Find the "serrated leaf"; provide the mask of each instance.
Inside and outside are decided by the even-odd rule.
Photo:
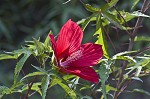
[[[16,83],[17,79],[22,68],[24,64],[31,54],[31,51],[26,48],[23,48],[23,52],[21,53],[24,53],[23,57],[20,59],[15,68],[14,75],[15,73],[14,78],[14,83]]]
[[[120,0],[111,0],[110,2],[100,8],[102,11],[105,11],[116,5],[116,3]]]
[[[45,75],[42,80],[42,85],[41,83],[42,91],[42,99],[45,99],[47,90],[50,82],[50,75]]]
[[[21,82],[25,80],[26,78],[38,75],[44,75],[44,73],[42,72],[32,72],[34,73],[30,73],[23,77],[20,81]]]
[[[109,76],[110,67],[112,63],[111,61],[105,60],[107,61],[103,61],[98,71],[98,72],[100,76],[100,80],[102,88],[102,92],[104,96],[104,99],[107,99],[106,92],[106,87],[105,83],[107,80]]]

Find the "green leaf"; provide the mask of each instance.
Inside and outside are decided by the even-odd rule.
[[[91,12],[98,12],[99,10],[99,8],[92,7],[90,4],[84,4],[82,1],[82,3],[87,10]]]
[[[51,87],[57,84],[61,86],[69,96],[73,99],[77,99],[76,94],[68,85],[66,82],[66,80],[70,79],[71,78],[76,77],[73,75],[65,75],[63,78],[63,79],[55,76],[54,78],[53,76],[50,86]]]
[[[68,86],[66,84],[59,82],[58,83],[65,91],[72,99],[77,99],[76,93]]]
[[[44,47],[43,43],[42,43],[36,39],[34,37],[33,39],[36,47],[37,53],[37,55],[40,55],[44,53]]]
[[[98,71],[99,75],[100,75],[100,79],[102,88],[102,92],[104,96],[104,99],[107,99],[106,92],[106,87],[105,83],[107,80],[109,76],[110,67],[112,63],[112,61],[111,61],[105,60],[107,61],[103,61]]]
[[[48,86],[50,82],[50,75],[45,75],[42,80],[42,85],[41,83],[42,91],[42,99],[45,99],[47,90],[48,88]]]
[[[115,59],[121,60],[126,60],[131,63],[135,63],[137,61],[130,56],[117,56],[118,57],[112,59],[117,60]]]
[[[16,59],[20,56],[18,55],[14,55],[4,54],[0,54],[0,60],[9,59]]]
[[[128,12],[122,11],[112,11],[114,12],[110,12],[119,20],[117,21],[121,24],[125,24],[124,23],[129,21],[132,20],[132,19],[138,17],[136,16],[135,16]],[[120,15],[121,15],[121,16],[120,17]],[[127,28],[127,27],[126,26],[126,28]]]
[[[117,53],[117,54],[112,57],[115,57],[120,56],[133,53],[138,51],[125,51],[123,52]]]
[[[139,11],[135,11],[130,15],[133,15],[139,17],[140,16],[141,17],[145,17],[150,18],[150,16],[148,15],[146,15],[142,13]]]
[[[45,74],[48,74],[48,72],[44,69],[40,67],[34,66],[32,65],[34,68],[41,72]]]
[[[102,24],[101,15],[99,14],[97,15],[96,26],[96,32],[93,34],[96,35],[98,34],[98,40],[94,43],[99,44],[103,45],[102,46],[103,52],[104,52],[104,56],[107,58],[109,58],[107,47],[105,36],[103,31],[103,27],[104,28]]]
[[[112,86],[108,85],[106,85],[106,92],[108,93],[110,91],[117,91],[117,89]]]
[[[135,75],[137,77],[138,77],[142,69],[142,66],[141,66],[137,67],[137,69]]]
[[[90,15],[84,22],[82,25],[82,30],[84,31],[88,24],[94,19],[97,14],[98,13],[93,13],[95,14]]]
[[[135,89],[131,92],[137,92],[145,94],[149,96],[150,96],[150,93],[142,89]]]
[[[129,30],[133,28],[128,27],[124,27],[124,26],[120,24],[119,20],[116,18],[116,16],[108,12],[102,12],[104,17],[108,19],[110,22],[111,23],[115,25],[117,27],[122,30]]]
[[[0,99],[4,96],[2,95],[9,94],[11,93],[9,92],[11,92],[9,88],[5,86],[0,86]]]
[[[26,78],[38,75],[44,75],[44,73],[42,72],[32,72],[34,73],[30,73],[23,77],[20,81],[21,82],[25,80]]]
[[[21,53],[24,53],[23,57],[20,59],[15,68],[14,75],[15,73],[14,78],[14,83],[16,83],[17,79],[22,68],[24,64],[31,54],[31,51],[26,48],[23,48],[23,52]]]
[[[150,37],[148,36],[136,36],[134,40],[135,41],[141,41],[150,42]]]
[[[140,58],[140,61],[138,61],[134,64],[131,64],[132,65],[134,66],[131,67],[126,69],[130,69],[131,70],[126,73],[127,75],[133,71],[134,70],[140,68],[138,67],[143,67],[150,63],[150,57],[137,57]],[[129,67],[130,65],[129,63]],[[139,73],[138,72],[138,74],[139,74]],[[136,73],[136,75],[137,75],[137,74]]]
[[[110,2],[100,8],[102,11],[105,11],[111,8],[116,5],[116,3],[120,0],[111,0]]]
[[[140,0],[133,0],[133,4],[132,5],[131,10],[135,7]]]
[[[98,40],[94,43],[102,45],[103,53],[104,51],[104,55],[108,60],[109,57],[107,49],[107,46],[104,34],[102,30],[102,28],[99,28],[94,34],[94,35],[98,34],[97,38],[98,36]]]

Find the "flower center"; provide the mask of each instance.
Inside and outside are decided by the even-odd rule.
[[[61,66],[66,67],[71,63],[77,60],[82,56],[83,52],[83,48],[80,48],[80,49],[70,55],[65,61],[61,62],[60,63]]]

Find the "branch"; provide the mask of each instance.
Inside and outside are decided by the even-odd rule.
[[[142,26],[141,25],[142,21],[142,17],[138,17],[137,22],[136,21],[135,27],[132,34],[131,34],[128,48],[128,51],[131,51],[133,48],[134,44],[134,40],[137,34],[137,32],[139,28],[136,27]],[[127,61],[124,61],[122,65],[122,68],[120,74],[119,79],[117,83],[117,91],[115,91],[114,95],[114,99],[117,99],[118,95],[119,97],[120,92],[119,92],[121,88],[122,85],[120,84],[122,84],[123,76],[124,71],[127,65]],[[149,9],[147,9],[148,4],[147,6],[148,2],[148,0],[144,0],[144,2],[141,9],[141,13],[146,13],[144,12]]]

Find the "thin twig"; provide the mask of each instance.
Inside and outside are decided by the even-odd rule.
[[[28,99],[28,96],[33,84],[37,76],[35,76],[31,83],[32,84],[28,84],[28,90],[24,98],[24,99]]]

